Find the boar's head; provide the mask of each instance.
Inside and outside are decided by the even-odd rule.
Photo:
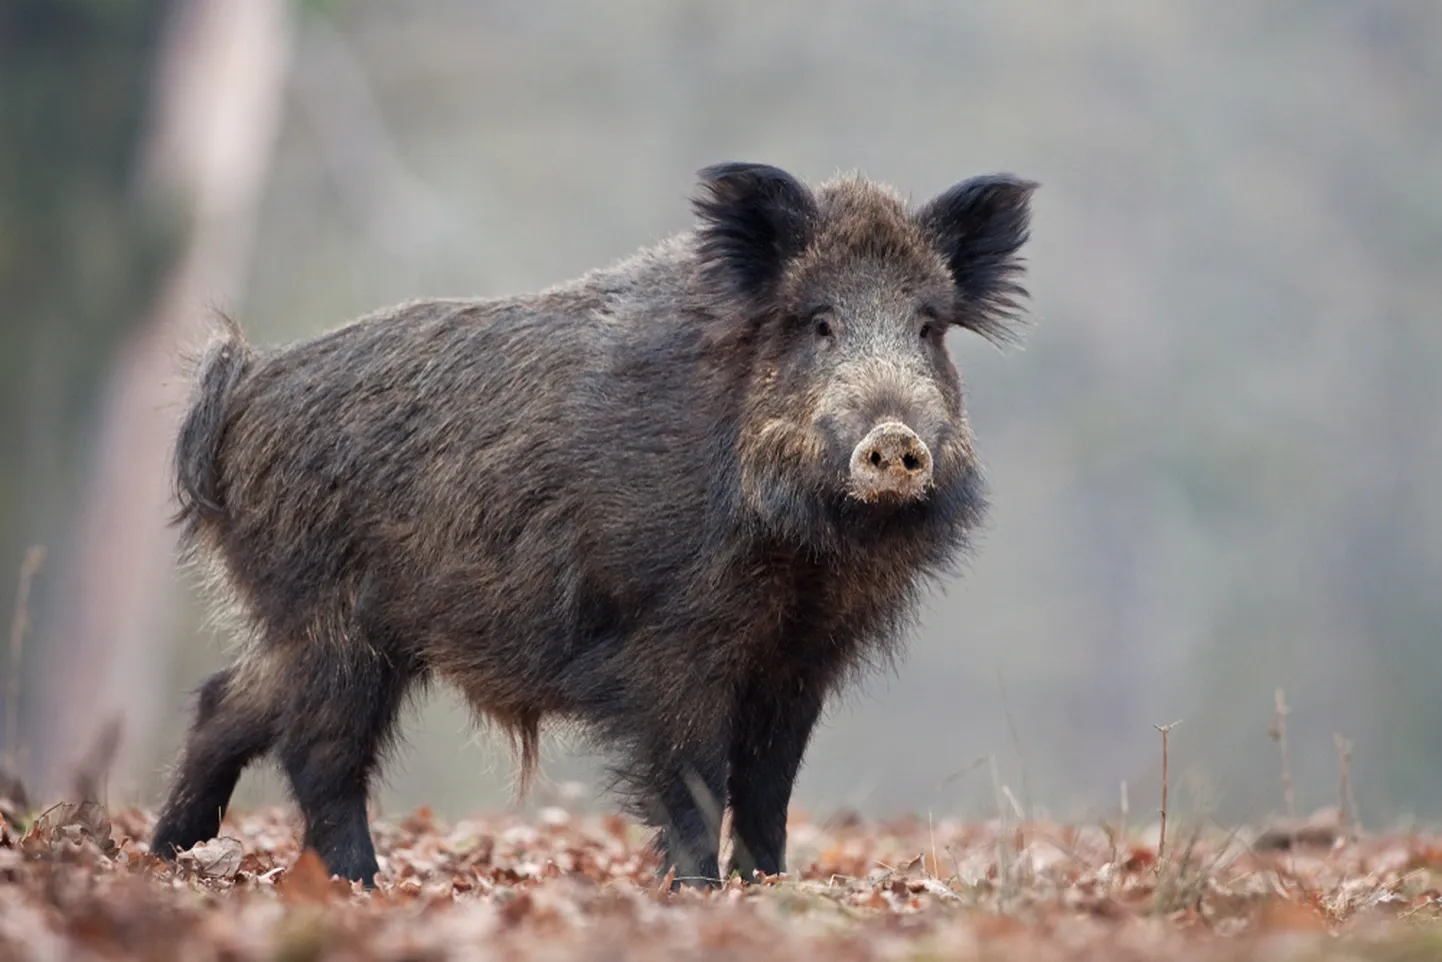
[[[951,327],[966,328],[996,342],[1011,339],[1024,294],[1019,250],[1027,238],[1032,182],[1003,174],[966,179],[916,209],[884,186],[853,177],[811,188],[771,166],[733,163],[706,168],[695,204],[700,220],[698,247],[706,282],[729,305],[726,315],[743,333],[735,347],[746,359],[738,448],[740,494],[749,513],[774,530],[822,548],[844,535],[939,521],[964,528],[976,520],[981,506],[980,474],[964,409],[961,378],[944,339]]]

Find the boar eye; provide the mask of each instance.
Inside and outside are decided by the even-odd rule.
[[[924,306],[919,309],[918,313],[923,320],[919,333],[920,338],[924,340],[929,339],[938,328],[940,318],[936,309],[930,306]]]
[[[830,338],[834,334],[829,318],[830,308],[820,307],[808,312],[808,317],[815,335],[820,338]]]

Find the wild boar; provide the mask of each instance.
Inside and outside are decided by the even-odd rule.
[[[305,838],[335,874],[373,884],[378,865],[367,822],[367,792],[406,698],[434,678],[456,685],[476,712],[515,738],[524,781],[533,771],[542,721],[577,724],[614,758],[615,787],[656,834],[662,872],[697,885],[717,882],[721,810],[731,811],[732,864],[744,878],[785,871],[787,804],[811,734],[828,697],[866,667],[895,653],[927,584],[954,571],[987,498],[946,333],[962,327],[999,343],[1014,335],[1026,296],[1022,258],[1035,183],[1006,174],[969,178],[916,208],[886,186],[852,176],[810,187],[774,166],[729,162],[700,171],[694,227],[616,264],[539,293],[491,299],[425,299],[368,315],[309,341],[269,352],[252,349],[231,321],[205,351],[175,448],[176,524],[243,617],[243,640],[233,663],[206,681],[151,849],[167,857],[215,834],[242,769],[274,751],[305,820]]]

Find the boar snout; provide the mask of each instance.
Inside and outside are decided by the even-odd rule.
[[[864,501],[875,501],[884,497],[906,500],[917,498],[928,488],[932,480],[933,462],[930,450],[912,429],[899,421],[886,421],[874,427],[854,449],[850,461],[851,486],[854,495]]]

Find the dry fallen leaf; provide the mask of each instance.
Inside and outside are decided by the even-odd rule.
[[[87,801],[80,803],[60,803],[47,810],[38,817],[21,839],[21,849],[33,857],[79,854],[89,843],[102,856],[113,857],[119,848],[112,837],[112,826],[104,809],[97,802]]]
[[[322,859],[315,850],[307,848],[291,866],[277,880],[276,887],[284,900],[292,902],[311,902],[320,903],[328,901],[332,894],[330,875]]]
[[[184,868],[206,879],[231,879],[239,873],[244,855],[243,845],[236,839],[222,836],[199,844],[177,856],[177,863]]]
[[[1293,901],[1278,899],[1270,899],[1261,906],[1258,922],[1261,927],[1269,930],[1291,932],[1316,932],[1325,931],[1328,927],[1325,919],[1313,908]]]

